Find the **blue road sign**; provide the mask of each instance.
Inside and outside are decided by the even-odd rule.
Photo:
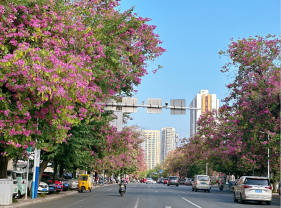
[[[162,172],[162,170],[159,170],[160,175]]]

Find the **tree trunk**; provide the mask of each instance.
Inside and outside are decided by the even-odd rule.
[[[44,161],[40,164],[39,169],[38,183],[40,183],[42,175],[47,166],[49,162],[49,160],[42,160]]]
[[[271,192],[277,193],[277,182],[275,182],[277,181],[273,182],[273,191]]]
[[[0,155],[0,178],[7,178],[7,169],[9,158],[5,156]]]
[[[53,182],[55,184],[56,177],[57,173],[57,169],[58,165],[57,166],[57,162],[54,158],[54,169]]]
[[[59,172],[60,178],[64,178],[63,173],[65,172],[63,171],[64,165],[62,160],[60,167],[60,171]]]
[[[76,169],[77,169],[75,165],[74,164],[73,170],[74,168],[74,172],[72,174],[72,178],[76,179]]]

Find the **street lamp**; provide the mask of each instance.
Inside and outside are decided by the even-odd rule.
[[[269,146],[268,148],[268,173],[267,174],[269,180]],[[269,134],[267,132],[268,138],[268,144],[269,142]],[[259,131],[260,133],[264,133],[267,134],[265,132]]]

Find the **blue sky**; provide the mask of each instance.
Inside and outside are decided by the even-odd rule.
[[[136,95],[139,104],[149,98],[162,98],[163,104],[167,100],[170,104],[170,99],[186,99],[187,107],[199,90],[209,90],[209,94],[217,94],[217,98],[221,101],[226,96],[228,92],[225,85],[232,80],[227,75],[220,72],[221,68],[228,60],[226,57],[220,57],[218,53],[221,50],[226,50],[231,38],[237,39],[256,35],[265,36],[269,34],[280,35],[280,0],[167,0],[123,0],[120,2],[122,11],[135,5],[135,11],[139,16],[152,18],[152,21],[148,23],[157,26],[155,32],[160,35],[160,39],[165,42],[161,45],[168,51],[148,67],[149,75],[143,78],[141,84],[136,89],[139,91]],[[188,110],[186,115],[170,115],[170,110],[163,109],[162,114],[147,114],[145,109],[138,109],[138,113],[131,114],[132,120],[128,124],[137,124],[144,129],[155,130],[160,130],[164,127],[174,127],[181,138],[189,137],[190,113]],[[164,67],[155,74],[151,72],[159,64]]]

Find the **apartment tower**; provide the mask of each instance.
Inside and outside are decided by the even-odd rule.
[[[175,128],[169,127],[164,127],[166,128],[162,128],[161,133],[162,134],[161,139],[161,164],[163,164],[167,155],[172,151],[174,151],[176,148],[176,139]]]
[[[197,94],[190,104],[189,107],[196,108],[201,108],[201,110],[190,110],[190,137],[192,137],[197,131],[197,122],[201,115],[208,111],[210,111],[213,109],[214,109],[218,110],[219,106],[219,98],[218,100],[216,94],[209,94],[209,91],[207,90],[200,90],[199,94]]]
[[[149,169],[153,169],[156,165],[160,163],[160,131],[158,130],[143,130],[143,135],[144,133],[145,140],[141,145],[141,146],[145,151],[145,159],[148,171]]]

